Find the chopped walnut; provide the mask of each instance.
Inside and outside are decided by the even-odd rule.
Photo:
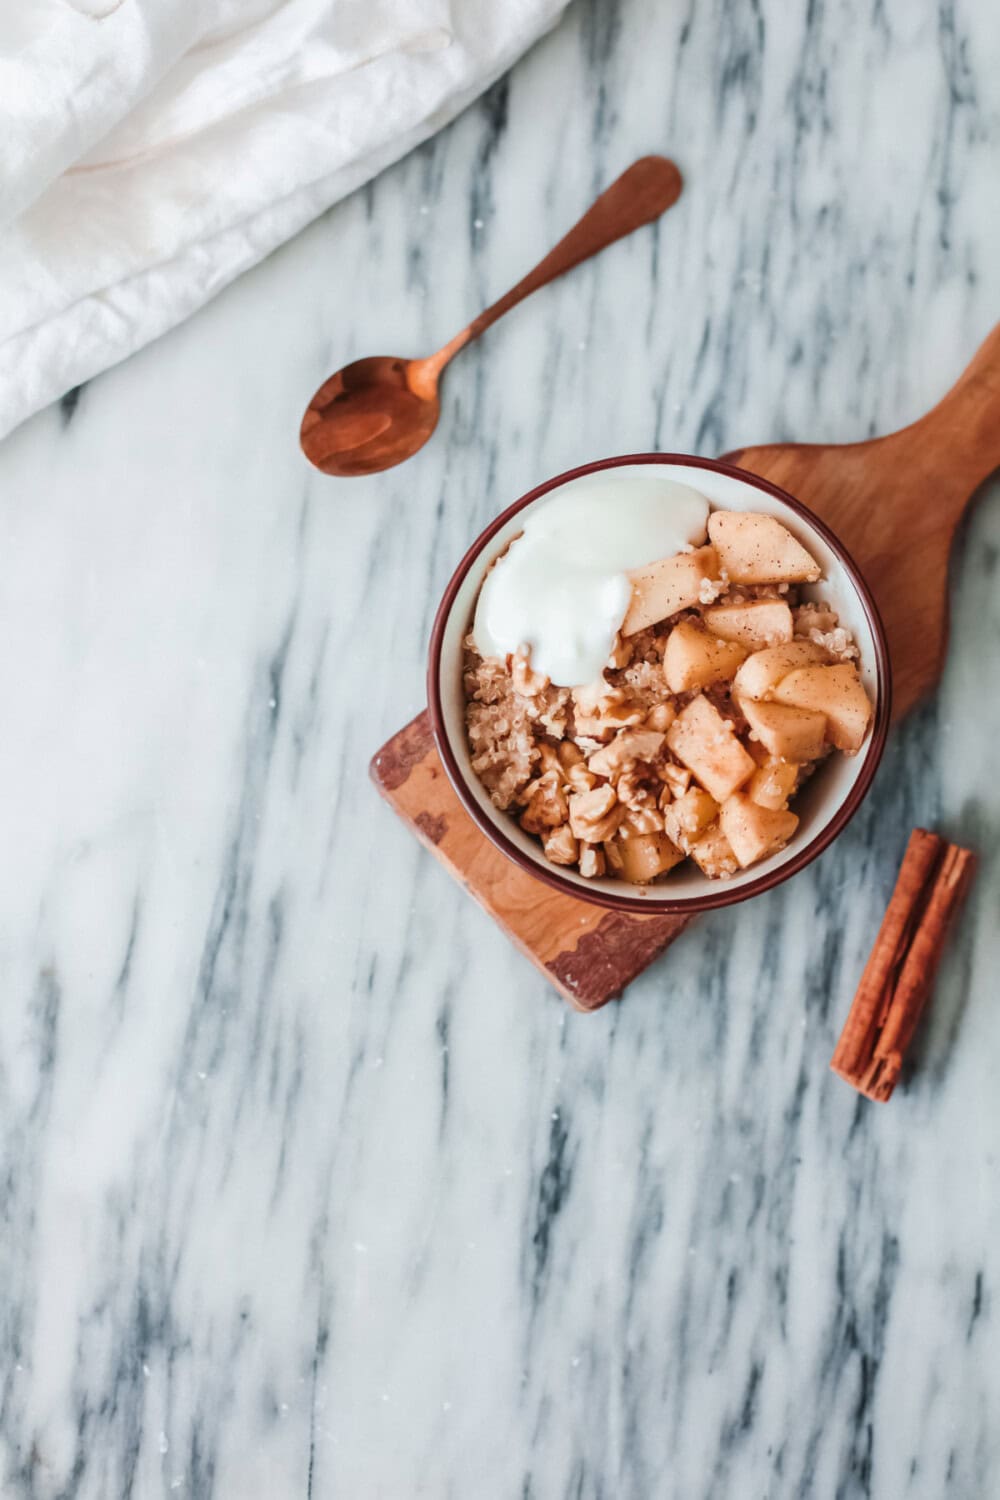
[[[603,743],[608,741],[619,729],[632,727],[641,723],[644,716],[644,710],[640,705],[624,703],[620,704],[609,704],[597,718],[576,718],[576,726],[578,734],[592,737]]]
[[[597,784],[597,777],[588,770],[583,752],[575,741],[565,740],[558,747],[558,760],[562,770],[563,785],[577,792],[585,792],[593,789]]]
[[[598,784],[598,777],[590,771],[585,763],[581,763],[570,767],[568,771],[564,772],[564,781],[574,792],[583,793],[593,790]]]
[[[623,815],[618,834],[621,838],[664,831],[664,816],[653,807],[628,808]]]
[[[590,737],[600,742],[608,741],[618,729],[639,724],[644,716],[644,709],[633,703],[627,702],[622,689],[604,682],[573,690],[575,738]]]
[[[588,768],[596,774],[614,780],[637,760],[651,761],[661,752],[664,742],[664,733],[652,730],[631,730],[619,734],[612,742],[589,757]]]
[[[598,716],[606,704],[622,702],[623,694],[603,679],[599,682],[571,689],[571,691],[576,716]]]
[[[543,838],[544,852],[549,860],[557,864],[567,866],[575,864],[579,858],[580,848],[578,840],[574,837],[568,824],[564,824]]]
[[[525,810],[520,819],[521,826],[529,833],[541,834],[548,829],[555,828],[564,823],[568,816],[568,802],[561,788],[559,770],[549,771],[529,784],[525,791]]]
[[[543,774],[550,771],[562,772],[562,762],[556,748],[542,741],[538,746],[539,754],[539,764],[540,770]]]
[[[637,765],[621,773],[616,785],[616,791],[620,804],[634,810],[657,807],[656,782],[648,778],[644,770]]]
[[[588,792],[572,795],[569,800],[569,821],[572,832],[578,838],[588,843],[599,843],[612,837],[618,827],[622,813],[613,787],[605,785]]]

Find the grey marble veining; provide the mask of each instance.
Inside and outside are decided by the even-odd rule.
[[[768,438],[847,440],[908,422],[940,396],[1000,315],[1000,12],[985,0],[788,5],[575,0],[562,26],[454,126],[330,214],[170,337],[35,419],[0,447],[0,700],[0,965],[0,1493],[11,1500],[279,1497],[725,1500],[989,1500],[1000,1492],[1000,1239],[997,967],[1000,503],[988,486],[955,555],[952,647],[940,693],[896,733],[865,809],[818,864],[766,899],[700,920],[616,1008],[575,1017],[381,805],[365,780],[368,755],[421,704],[424,647],[437,596],[464,547],[489,516],[537,480],[588,458],[653,447],[710,453]],[[412,464],[341,486],[308,472],[294,441],[303,402],[330,368],[362,352],[431,350],[520,274],[630,159],[651,149],[676,155],[688,185],[672,213],[512,314],[448,373],[439,434]],[[934,823],[981,850],[982,871],[945,965],[910,1083],[884,1110],[862,1104],[826,1068],[910,826]]]

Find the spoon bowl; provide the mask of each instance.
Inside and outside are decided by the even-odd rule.
[[[386,470],[412,456],[429,438],[437,425],[440,409],[436,381],[421,381],[419,368],[425,363],[396,356],[373,356],[355,361],[332,375],[315,394],[304,415],[300,432],[300,443],[309,461],[325,474],[340,477],[357,477]]]
[[[331,376],[312,397],[301,424],[300,444],[308,460],[328,476],[353,477],[376,473],[399,464],[420,449],[435,430],[439,416],[438,383],[441,372],[454,355],[528,295],[637,228],[658,218],[680,196],[682,176],[674,163],[660,156],[647,156],[632,164],[599,198],[568,233],[531,272],[430,357],[412,360],[391,356],[370,357],[353,362]]]

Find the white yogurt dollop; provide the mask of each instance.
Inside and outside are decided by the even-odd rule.
[[[484,657],[504,657],[524,646],[530,648],[532,668],[545,674],[556,686],[579,687],[599,680],[629,605],[632,587],[625,573],[705,542],[709,509],[707,500],[687,485],[655,477],[635,477],[612,472],[568,484],[528,511],[522,533],[486,576],[476,608],[473,632],[477,650]]]

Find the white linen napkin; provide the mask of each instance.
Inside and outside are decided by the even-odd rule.
[[[33,412],[172,327],[321,212],[452,119],[557,19],[568,0],[33,0],[30,5],[0,6],[0,437]]]

